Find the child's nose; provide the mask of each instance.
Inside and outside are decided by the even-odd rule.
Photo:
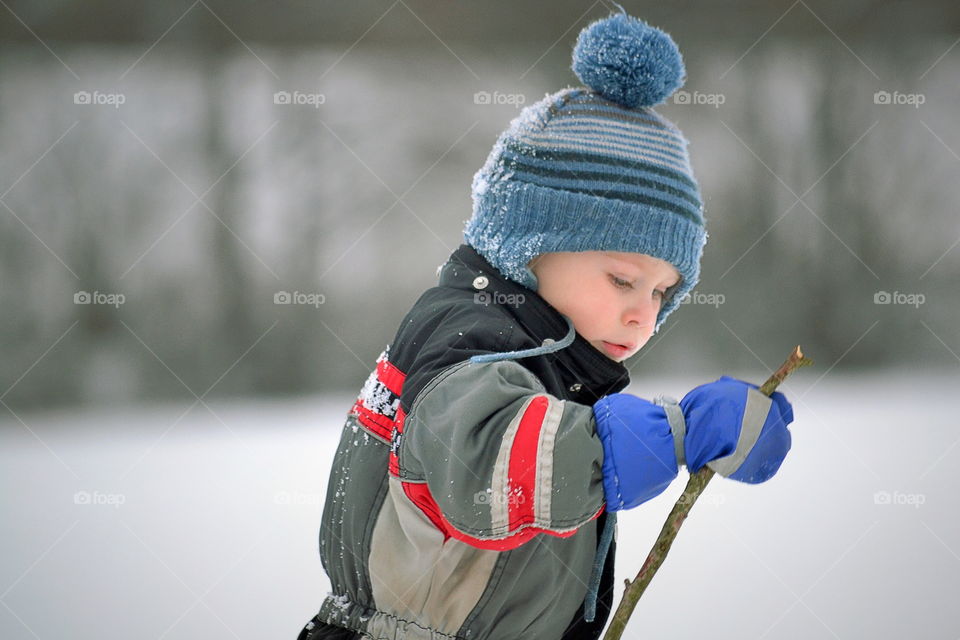
[[[634,300],[623,310],[623,321],[625,325],[634,324],[643,327],[647,326],[651,327],[655,324],[656,318],[660,308],[658,303],[653,298],[646,300]]]

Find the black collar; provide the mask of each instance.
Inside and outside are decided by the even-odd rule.
[[[568,333],[568,326],[563,316],[537,293],[503,276],[469,245],[463,243],[441,268],[439,285],[478,292],[474,282],[477,277],[485,276],[489,283],[482,290],[493,296],[523,296],[521,304],[500,304],[535,342],[538,347],[545,339],[560,340]],[[577,332],[574,342],[566,348],[536,358],[556,358],[556,364],[566,387],[583,386],[577,396],[593,402],[605,395],[622,390],[629,382],[629,373],[625,366],[608,358]]]

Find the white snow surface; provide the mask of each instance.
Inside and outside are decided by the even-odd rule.
[[[245,400],[160,405],[5,415],[0,424],[4,554],[0,554],[0,637],[9,640],[52,637],[83,639],[139,637],[193,640],[197,638],[295,638],[330,589],[317,553],[317,536],[328,474],[343,420],[356,394],[338,394],[281,401]],[[960,638],[960,613],[954,602],[960,590],[960,499],[960,433],[956,419],[960,371],[858,374],[799,373],[783,387],[794,406],[793,449],[776,478],[752,487],[715,477],[685,524],[661,570],[637,608],[625,638],[775,638]],[[686,480],[685,470],[666,493],[620,517],[617,584],[636,573]],[[678,396],[710,376],[697,379],[642,379],[629,389],[646,398],[661,392]]]

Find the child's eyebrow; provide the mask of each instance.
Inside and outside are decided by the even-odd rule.
[[[635,271],[639,269],[637,266],[630,262],[607,252],[603,252],[603,255],[610,260],[620,265],[629,267],[631,270]]]
[[[622,266],[629,267],[629,271],[633,273],[641,272],[641,268],[632,263],[607,252],[601,252],[604,256]],[[677,276],[676,279],[670,278],[672,281],[667,288],[675,286],[682,281],[682,276]]]

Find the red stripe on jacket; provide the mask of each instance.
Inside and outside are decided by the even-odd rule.
[[[358,399],[351,410],[357,416],[358,420],[361,424],[375,434],[388,441],[390,440],[393,428],[394,421],[385,415],[375,412],[369,409]]]
[[[384,358],[377,361],[377,378],[395,395],[400,397],[405,378],[405,374],[388,360]]]
[[[471,536],[458,530],[445,517],[426,483],[414,483],[402,482],[404,493],[444,535],[445,541],[451,537],[481,549],[504,551],[516,548],[542,533],[563,538],[572,536],[577,529],[561,532],[530,526],[536,521],[534,501],[535,497],[538,444],[549,401],[547,396],[537,396],[529,403],[522,417],[511,448],[508,465],[508,535],[498,539],[484,539]],[[400,473],[395,454],[390,455],[390,471],[395,476]],[[596,519],[605,510],[602,506],[590,519]]]
[[[545,414],[549,405],[549,399],[545,396],[536,396],[528,405],[522,417],[510,451],[508,470],[508,482],[507,499],[509,511],[508,519],[510,532],[522,526],[535,522],[535,498],[537,481],[538,445]]]
[[[365,405],[362,396],[357,398],[350,412],[357,416],[359,422],[373,433],[385,440],[390,441],[397,421],[401,421],[402,411],[398,406],[397,414],[394,418],[373,410]],[[398,398],[401,394],[406,375],[398,368],[388,361],[384,356],[377,360],[375,372],[376,378],[382,385]]]
[[[398,407],[394,427],[395,433],[391,435],[391,449],[388,456],[388,470],[391,475],[395,476],[399,476],[398,443],[397,440],[398,436],[402,435],[406,415],[402,407]]]
[[[451,537],[474,547],[487,550],[506,551],[519,547],[539,534],[546,534],[557,537],[564,538],[572,536],[578,529],[560,532],[529,526],[523,528],[515,533],[503,538],[495,539],[484,539],[471,536],[460,531],[447,520],[432,495],[426,483],[412,483],[402,482],[404,492],[409,499],[420,508],[437,529],[443,533],[445,541]],[[594,520],[605,510],[603,505],[589,520]]]

